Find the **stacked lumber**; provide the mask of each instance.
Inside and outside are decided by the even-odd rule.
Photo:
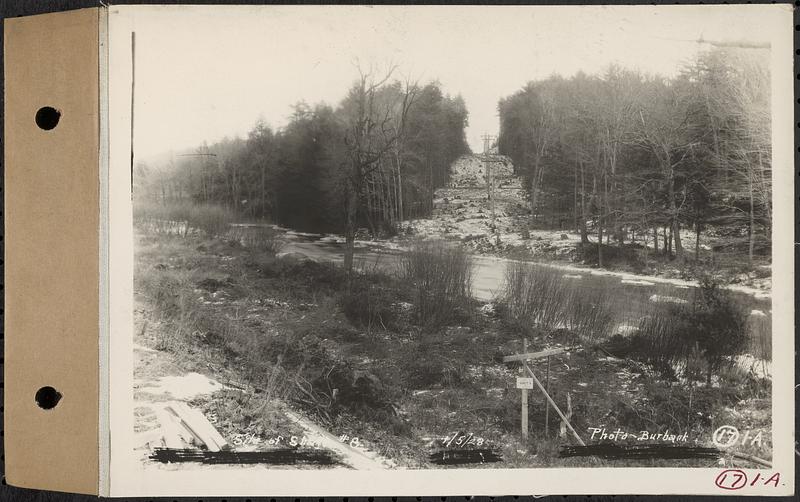
[[[153,410],[160,425],[159,429],[143,434],[143,439],[152,446],[161,446],[172,449],[184,449],[192,447],[202,447],[213,452],[229,449],[230,445],[200,411],[193,409],[183,402],[176,401],[163,404],[159,403],[152,405]]]

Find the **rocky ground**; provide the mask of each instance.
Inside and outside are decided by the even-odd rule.
[[[403,225],[400,234],[387,245],[401,245],[410,238],[444,238],[458,241],[477,254],[526,260],[567,263],[583,265],[577,249],[580,242],[580,235],[574,231],[529,229],[529,205],[521,178],[515,175],[512,162],[508,157],[500,155],[483,156],[471,154],[458,158],[451,167],[451,184],[435,191],[434,208],[431,218],[410,220]],[[724,276],[722,280],[731,285],[767,292],[771,289],[771,268],[768,262],[761,261],[753,267],[747,267],[737,262],[736,258],[718,253],[715,257]],[[634,270],[624,264],[617,263],[607,266],[613,270],[674,279],[688,279],[686,270],[673,262],[652,260],[652,240],[646,244],[651,262],[644,270]],[[709,259],[712,247],[721,245],[725,238],[716,235],[713,229],[701,234],[700,251]],[[689,228],[681,232],[683,241],[693,249],[695,235]],[[491,169],[495,184],[492,201],[487,184],[487,168]],[[742,263],[747,260],[739,257]]]

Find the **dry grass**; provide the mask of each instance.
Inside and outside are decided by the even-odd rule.
[[[462,308],[470,296],[472,279],[472,257],[461,248],[442,241],[419,241],[403,257],[401,274],[413,287],[416,293],[416,307],[419,324],[430,327],[442,326],[458,316],[456,310]]]
[[[201,230],[211,237],[224,234],[236,217],[235,213],[224,206],[212,204],[199,204],[188,201],[159,203],[135,201],[133,213],[134,223],[147,232],[159,234],[176,234],[184,237],[194,230]]]
[[[609,292],[600,290],[586,290],[581,283],[564,279],[562,271],[522,262],[512,262],[507,265],[502,299],[507,309],[507,314],[521,326],[530,326],[535,325],[550,330],[566,328],[578,335],[582,340],[593,343],[608,336],[614,324],[614,316],[609,298]]]
[[[764,361],[771,361],[772,351],[772,330],[771,319],[765,315],[749,315],[747,324],[750,335],[750,345],[749,349],[753,356]]]
[[[246,247],[265,252],[272,255],[279,253],[285,246],[285,242],[280,236],[280,232],[271,227],[265,226],[232,226],[227,233],[225,237],[241,244]]]

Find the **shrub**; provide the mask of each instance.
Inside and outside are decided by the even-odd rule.
[[[669,305],[662,314],[644,318],[640,326],[640,332],[646,339],[648,344],[649,360],[662,369],[667,365],[676,365],[687,377],[691,376],[693,364],[698,359],[702,359],[705,364],[706,382],[710,384],[712,375],[733,362],[733,357],[742,353],[749,343],[746,317],[744,313],[731,297],[729,292],[723,289],[709,277],[703,277],[692,301],[685,305]]]
[[[615,317],[608,299],[609,291],[583,290],[574,284],[566,285],[571,292],[566,309],[566,327],[581,338],[584,342],[593,344],[605,338],[614,326],[615,322]]]
[[[135,202],[133,212],[134,222],[140,226],[146,231],[157,233],[177,234],[185,236],[193,229],[202,231],[211,236],[216,236],[224,234],[235,219],[235,213],[224,206],[205,203],[195,203],[188,201],[170,201],[161,204],[144,202]]]
[[[249,356],[250,364],[254,368],[277,366],[283,367],[285,379],[282,385],[288,398],[327,422],[342,411],[350,412],[362,419],[382,422],[395,415],[393,401],[398,398],[396,386],[390,381],[384,381],[372,372],[358,368],[347,360],[329,339],[331,331],[339,331],[337,315],[329,308],[312,310],[302,322],[292,322],[281,325],[268,340],[259,340]],[[324,330],[319,330],[324,321],[330,321]]]
[[[233,226],[228,232],[227,237],[232,240],[248,248],[266,252],[271,255],[275,255],[283,249],[286,243],[280,237],[280,233],[272,227],[262,226]]]
[[[472,259],[463,249],[440,241],[420,241],[404,255],[402,262],[402,275],[414,288],[416,299],[416,310],[419,323],[426,326],[441,326],[454,319],[457,310],[466,304],[471,292],[472,272]]]
[[[375,327],[380,327],[384,330],[393,325],[397,315],[393,307],[396,296],[395,291],[388,287],[370,280],[362,276],[357,276],[350,284],[349,288],[340,295],[340,304],[343,312],[350,321],[370,331]]]
[[[578,335],[584,341],[593,342],[607,335],[614,323],[614,318],[607,292],[603,290],[585,290],[580,283],[564,280],[562,271],[533,264],[520,262],[512,262],[507,265],[502,299],[505,306],[504,313],[512,320],[512,324],[523,329],[535,325],[550,330],[566,328]]]
[[[719,287],[717,283],[705,277],[701,279],[697,297],[693,303],[690,318],[692,329],[688,334],[698,345],[709,366],[707,381],[710,381],[711,373],[718,370],[725,364],[729,357],[737,355],[743,352],[749,340],[746,324],[746,317],[727,291]]]
[[[407,351],[400,355],[402,359],[401,378],[405,387],[411,389],[427,389],[439,386],[447,387],[464,386],[467,379],[467,364],[465,360],[458,357],[454,357],[452,352],[445,344],[426,344],[410,346]]]
[[[207,204],[195,205],[188,214],[188,225],[193,228],[196,228],[203,231],[210,236],[216,236],[224,234],[228,229],[231,222],[235,220],[234,213],[223,206]]]
[[[566,289],[562,283],[561,274],[555,270],[520,262],[512,262],[507,265],[506,269],[503,298],[507,313],[513,318],[524,323],[538,324],[549,329],[565,325],[565,313],[562,306],[566,301]]]

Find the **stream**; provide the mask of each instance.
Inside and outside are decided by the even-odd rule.
[[[573,265],[529,262],[532,266],[553,268],[561,271],[566,280],[579,281],[581,290],[591,294],[602,294],[612,304],[615,318],[615,332],[626,333],[637,326],[644,315],[653,312],[653,303],[682,303],[690,300],[696,287],[696,283],[675,279],[641,276],[597,269],[584,268]],[[730,287],[731,295],[747,314],[755,349],[761,343],[761,351],[769,351],[767,343],[771,340],[771,299],[766,292]],[[279,229],[283,234],[286,245],[282,253],[298,253],[319,261],[343,262],[344,244],[341,236],[312,234],[283,229]],[[506,266],[511,260],[497,257],[473,255],[472,284],[473,296],[480,301],[491,302],[502,292]],[[355,258],[356,267],[367,270],[377,268],[385,272],[398,272],[402,257],[402,248],[391,242],[356,241]]]

